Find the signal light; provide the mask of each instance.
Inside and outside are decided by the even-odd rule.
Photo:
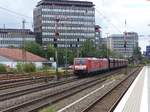
[[[59,33],[57,32],[55,32],[55,36],[59,36]]]
[[[126,49],[127,45],[127,41],[125,41],[124,46]]]
[[[57,48],[57,43],[54,43],[54,48]]]

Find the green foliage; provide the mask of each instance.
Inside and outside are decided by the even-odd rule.
[[[47,51],[46,52],[48,60],[50,57],[55,57],[55,49],[52,45],[48,45]]]
[[[93,43],[92,41],[88,40],[84,42],[82,47],[81,48],[80,53],[82,58],[83,57],[91,57],[95,56],[96,49],[94,48]]]
[[[18,72],[21,73],[23,72],[23,63],[19,63],[21,62],[17,63],[16,67]]]
[[[36,70],[35,64],[31,63],[26,63],[24,64],[23,65],[23,70],[28,73],[31,72],[35,72]]]
[[[6,73],[7,71],[6,67],[2,64],[0,64],[0,73]]]
[[[28,73],[33,72],[37,71],[36,70],[35,64],[31,63],[17,63],[16,67],[18,72],[20,73],[24,72]]]
[[[42,47],[42,45],[41,47],[38,43],[34,42],[26,42],[25,47],[26,50],[32,53],[40,56],[43,57],[45,56],[45,53]]]
[[[140,64],[145,65],[146,65],[150,64],[150,59],[149,59],[145,57],[143,57],[140,63]]]
[[[74,58],[76,57],[77,53],[76,54],[75,50],[68,50],[67,54],[68,56],[67,55],[68,62],[69,64],[73,64]]]
[[[142,59],[141,48],[139,47],[135,47],[133,51],[133,55],[134,59],[142,60],[140,59]]]
[[[58,51],[58,63],[59,65],[63,65],[65,62],[65,58],[64,60],[65,54],[65,49],[63,49],[59,48]]]
[[[49,107],[43,109],[38,112],[56,112],[56,111],[53,107],[49,106]]]
[[[14,73],[12,74],[17,74],[18,72],[16,68],[9,68],[9,72]]]
[[[141,51],[141,48],[139,47],[135,47],[133,50],[133,56],[129,59],[129,63],[137,64],[141,63],[143,59]]]
[[[96,51],[96,57],[107,57],[107,52],[108,54],[111,54],[109,53],[111,51],[107,49],[107,47],[104,45],[99,46],[99,50]],[[107,51],[108,50],[108,51]]]

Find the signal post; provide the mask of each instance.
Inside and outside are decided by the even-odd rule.
[[[59,80],[60,76],[59,78],[58,69],[58,55],[57,44],[57,40],[59,36],[58,28],[58,24],[60,20],[60,18],[59,20],[56,16],[55,23],[56,21],[55,26],[55,30],[54,43],[55,50],[55,54],[56,68],[56,80]]]

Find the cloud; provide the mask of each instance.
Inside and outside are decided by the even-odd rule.
[[[22,20],[25,19],[27,23],[26,24],[26,28],[32,28],[33,18],[32,20],[33,14],[33,10],[39,0],[12,0],[14,1],[10,0],[4,0],[0,1],[0,7],[3,7],[1,8],[0,8],[0,15],[3,15],[1,16],[0,17],[0,27],[2,27],[4,23],[5,25],[6,23],[6,27],[13,28],[21,28],[22,25],[21,24]],[[2,8],[6,8],[11,10],[12,11],[19,13],[23,15],[25,15],[25,17],[23,16],[19,16],[8,11],[3,9]],[[26,17],[27,16],[29,17]]]
[[[102,26],[103,30],[103,34],[108,33],[112,34],[114,33],[118,33],[122,32],[126,29],[124,24],[125,18],[127,21],[127,30],[129,31],[133,31],[137,32],[141,35],[149,35],[150,27],[146,26],[150,23],[150,2],[149,2],[145,0],[87,0],[94,2],[97,11],[96,12],[96,24],[98,24]],[[0,6],[22,14],[28,16],[32,17],[33,10],[39,0],[0,0]],[[2,27],[4,23],[5,25],[6,23],[6,27],[13,28],[21,28],[21,21],[25,18],[27,22],[26,27],[27,28],[32,28],[32,23],[33,19],[19,16],[16,15],[8,12],[8,11],[3,10],[0,8],[0,27]],[[147,43],[143,45],[143,41],[144,40],[140,39],[140,45],[142,48],[142,50],[145,49],[145,45],[149,44]],[[148,40],[147,37],[145,40],[149,41]],[[119,28],[119,32],[118,30]]]

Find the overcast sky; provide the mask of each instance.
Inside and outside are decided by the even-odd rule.
[[[87,0],[89,1],[93,1],[96,6],[96,24],[98,24],[102,27],[103,31],[103,33],[104,37],[106,33],[112,34],[115,33],[122,33],[124,30],[138,32],[139,35],[145,35],[145,37],[139,37],[139,42],[143,52],[143,50],[145,50],[146,45],[150,44],[150,36],[148,39],[148,35],[150,35],[150,26],[147,25],[150,24],[150,1],[144,0]],[[32,20],[33,13],[33,9],[39,0],[0,0],[0,27],[2,28],[5,23],[6,28],[21,28],[21,23],[24,18],[27,21],[26,26],[26,28],[32,28],[33,18]],[[28,17],[18,16],[10,12],[3,9],[4,8],[9,9],[9,10],[20,13],[26,16]],[[126,28],[124,24],[125,22],[125,18],[127,21],[127,26]]]

